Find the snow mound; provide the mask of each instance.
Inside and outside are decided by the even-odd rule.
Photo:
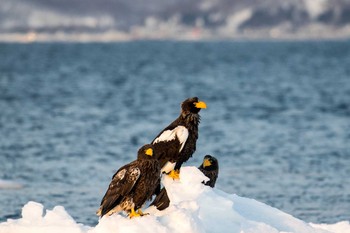
[[[73,218],[68,214],[62,206],[57,206],[52,209],[54,210],[46,210],[46,213],[43,217],[43,210],[44,208],[42,204],[30,201],[22,208],[22,218],[17,220],[10,219],[5,222],[0,224],[0,233],[60,233],[64,232],[67,233],[81,233],[88,229],[81,224],[77,224]]]
[[[350,225],[349,221],[344,221],[333,224],[315,224],[311,223],[311,224],[313,227],[326,230],[330,232],[337,233],[349,233],[350,231]]]
[[[42,233],[47,232],[54,233],[58,232],[73,233],[120,233],[124,232],[131,233],[135,232],[166,233],[206,233],[224,232],[228,231],[234,233],[330,233],[350,233],[350,222],[340,222],[332,225],[318,224],[309,224],[277,209],[252,199],[241,197],[234,194],[228,194],[217,189],[204,186],[201,182],[207,178],[195,167],[182,167],[180,181],[174,181],[166,177],[162,181],[169,192],[168,194],[171,201],[169,208],[163,211],[159,211],[152,206],[144,210],[148,215],[138,218],[130,219],[121,214],[117,214],[107,217],[103,217],[95,227],[88,226],[77,223],[65,210],[63,206],[57,206],[50,210],[46,210],[45,215],[43,205],[35,202],[29,202],[22,208],[22,218],[15,220],[10,219],[0,224],[0,233]]]

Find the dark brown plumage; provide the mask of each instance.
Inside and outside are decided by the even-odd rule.
[[[100,208],[97,212],[98,216],[110,215],[117,212],[124,211],[128,213],[130,217],[135,216],[140,216],[134,211],[141,208],[144,203],[151,198],[160,182],[160,167],[158,161],[153,153],[153,147],[150,143],[139,148],[137,160],[123,166],[115,173],[109,186],[101,202]],[[142,212],[138,211],[141,216]]]
[[[202,183],[213,188],[215,185],[216,181],[218,177],[219,168],[217,159],[214,157],[210,155],[206,155],[203,160],[203,162],[198,168],[203,174],[209,178],[209,180],[205,182],[203,181]],[[151,204],[152,207],[152,205],[156,207],[159,211],[166,209],[170,204],[170,200],[168,196],[167,192],[165,188],[162,188],[159,193]]]
[[[153,201],[150,205],[150,206],[154,206],[159,210],[161,211],[167,208],[170,204],[170,200],[167,193],[166,189],[163,187],[160,191],[160,192]]]
[[[209,178],[209,180],[205,182],[203,181],[204,184],[210,186],[210,187],[214,187],[217,179],[218,177],[219,167],[218,162],[216,158],[210,155],[206,155],[203,160],[203,162],[199,167],[198,169],[207,177]]]
[[[202,108],[206,108],[206,103],[199,101],[198,97],[192,97],[194,98],[189,98],[182,102],[181,107],[181,112],[178,118],[174,121],[157,135],[157,137],[151,142],[154,146],[160,165],[162,172],[168,173],[173,170],[179,171],[182,164],[188,160],[196,150],[196,142],[198,138],[198,127],[200,120],[199,112]]]

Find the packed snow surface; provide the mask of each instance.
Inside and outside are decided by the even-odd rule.
[[[163,178],[162,183],[167,188],[171,202],[169,208],[163,211],[159,211],[152,207],[145,206],[144,212],[150,214],[144,216],[130,219],[123,214],[115,214],[111,216],[102,218],[96,226],[87,226],[76,222],[65,210],[63,206],[57,206],[50,210],[45,210],[42,204],[30,201],[22,208],[22,218],[14,220],[10,219],[0,224],[0,233],[70,233],[94,233],[125,232],[180,233],[222,232],[241,233],[319,233],[350,233],[350,222],[341,222],[331,225],[307,223],[277,209],[252,199],[241,197],[234,194],[229,194],[215,188],[202,185],[202,181],[207,179],[195,166],[182,167],[179,181],[174,181],[167,177]]]

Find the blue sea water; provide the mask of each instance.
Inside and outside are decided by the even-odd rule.
[[[259,200],[309,222],[322,223],[333,223],[350,218],[350,41],[300,42],[201,42],[141,41],[120,43],[92,43],[80,44],[68,43],[0,44],[0,179],[13,180],[23,184],[23,189],[0,189],[0,221],[20,216],[22,206],[31,200],[43,203],[47,209],[62,204],[76,220],[85,224],[96,224],[98,219],[95,213],[113,174],[120,166],[135,159],[138,148],[150,141],[179,114],[181,101],[188,97],[197,96],[207,103],[208,108],[201,111],[201,122],[197,150],[194,155],[184,166],[199,166],[204,155],[211,154],[219,158],[220,172],[216,187],[227,192]]]

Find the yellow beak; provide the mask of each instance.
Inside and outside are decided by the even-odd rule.
[[[151,156],[153,155],[153,151],[150,147],[149,149],[145,150],[145,154]]]
[[[209,159],[205,159],[203,162],[203,166],[204,168],[211,165],[211,161],[210,163]]]
[[[203,107],[203,109],[207,108],[206,103],[202,101],[197,102],[195,103],[195,107],[198,108],[202,109]]]

